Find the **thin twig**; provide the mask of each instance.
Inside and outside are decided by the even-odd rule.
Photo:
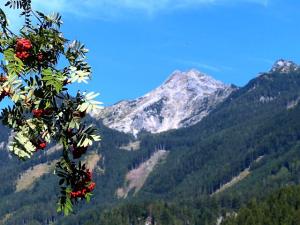
[[[36,17],[34,18],[38,19],[41,24],[41,27],[43,25],[43,21],[39,18],[33,10],[31,10],[31,13]]]

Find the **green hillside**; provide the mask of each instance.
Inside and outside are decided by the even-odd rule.
[[[292,186],[280,190],[267,197],[264,201],[259,202],[252,200],[249,204],[238,211],[237,215],[227,218],[221,225],[263,225],[267,224],[278,225],[282,224],[289,225],[296,225],[300,224],[300,186]]]
[[[165,145],[171,152],[166,162],[155,171],[139,195],[156,195],[171,198],[178,197],[183,198],[196,197],[213,194],[218,189],[247,168],[250,168],[250,176],[234,188],[238,188],[240,197],[247,199],[254,194],[264,195],[264,191],[277,188],[288,183],[299,183],[299,157],[298,152],[300,136],[300,109],[298,105],[292,108],[288,108],[289,104],[299,98],[300,92],[300,76],[299,72],[287,74],[265,74],[251,81],[248,85],[232,94],[229,99],[225,102],[201,122],[192,127],[159,135],[146,137],[142,143],[142,147],[150,149],[158,143]],[[261,102],[262,97],[273,99],[268,102]],[[249,184],[256,187],[249,190]],[[240,188],[244,182],[248,184]],[[260,157],[262,161],[256,162]]]
[[[134,137],[104,127],[101,122],[92,120],[101,129],[103,141],[89,152],[100,153],[102,158],[97,164],[94,174],[97,186],[93,200],[89,205],[78,205],[78,214],[63,219],[56,214],[55,205],[57,190],[55,189],[57,180],[51,173],[46,173],[34,182],[31,188],[16,192],[16,183],[24,172],[34,170],[38,164],[50,165],[60,155],[55,151],[50,154],[43,153],[26,162],[21,162],[9,157],[6,151],[0,151],[0,185],[0,224],[96,224],[141,224],[149,217],[158,224],[215,224],[217,219],[228,212],[236,211],[255,197],[258,202],[271,192],[287,185],[300,184],[300,107],[298,103],[300,96],[300,70],[287,73],[266,73],[251,81],[244,87],[237,90],[201,122],[191,127],[154,135],[145,133],[139,134],[140,150],[131,151],[120,149],[134,140]],[[126,200],[116,198],[116,190],[126,184],[125,179],[126,173],[148,160],[156,150],[162,148],[169,152],[167,158],[157,165],[138,193],[130,192]],[[8,132],[1,127],[0,143],[8,139]]]

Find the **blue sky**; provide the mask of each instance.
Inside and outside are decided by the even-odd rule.
[[[132,99],[140,96],[161,84],[175,70],[186,70],[195,68],[212,76],[226,83],[233,83],[240,86],[245,84],[260,72],[269,70],[276,59],[283,58],[300,62],[300,31],[299,27],[300,15],[300,1],[292,0],[70,0],[53,0],[49,1],[39,0],[33,0],[34,9],[60,12],[63,16],[64,21],[63,30],[67,38],[81,40],[90,50],[89,61],[93,68],[93,79],[88,86],[83,85],[78,88],[82,90],[96,91],[101,93],[99,100],[109,105],[123,99]],[[9,11],[10,19],[15,27],[18,23],[15,15]]]

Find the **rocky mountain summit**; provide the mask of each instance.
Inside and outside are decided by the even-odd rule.
[[[207,75],[196,70],[192,70],[185,72],[177,71],[173,72],[169,78],[159,87],[147,94],[135,100],[127,101],[122,101],[110,107],[108,107],[93,116],[99,119],[103,119],[103,123],[110,128],[127,133],[137,134],[143,130],[153,133],[158,133],[172,129],[176,129],[193,125],[201,120],[220,103],[225,100],[236,87],[223,84],[222,82],[218,81]]]
[[[273,72],[288,73],[298,70],[300,68],[297,64],[292,61],[284,60],[285,59],[280,59],[276,61],[270,71],[271,72]]]

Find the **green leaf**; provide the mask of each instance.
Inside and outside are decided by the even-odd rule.
[[[90,202],[92,194],[91,193],[87,193],[85,196],[85,198],[88,204]]]
[[[31,158],[31,157],[36,150],[35,146],[34,146],[26,135],[27,135],[26,133],[21,131],[22,132],[17,133],[13,140],[10,144],[9,146],[9,150],[20,158],[22,159]]]
[[[62,74],[64,73],[54,71],[50,69],[44,69],[42,72],[42,80],[45,82],[46,86],[49,86],[54,88],[57,93],[61,92],[61,91],[63,87],[63,83],[66,77]]]
[[[24,64],[23,63],[20,59],[15,56],[15,52],[14,49],[10,48],[4,51],[4,58],[8,63],[6,67],[7,67],[8,73],[9,76],[14,75],[20,76],[23,72],[24,68]]]
[[[101,140],[100,136],[95,133],[96,131],[96,130],[93,126],[89,126],[80,133],[76,137],[78,141],[77,146],[82,147],[87,147],[92,145],[93,143],[94,142],[99,141]]]
[[[77,110],[81,111],[82,112],[90,112],[95,111],[99,109],[102,109],[102,105],[101,107],[102,102],[96,101],[92,99],[96,98],[99,94],[98,93],[90,92],[89,94],[85,93],[83,94],[84,98],[82,103],[78,106]]]

